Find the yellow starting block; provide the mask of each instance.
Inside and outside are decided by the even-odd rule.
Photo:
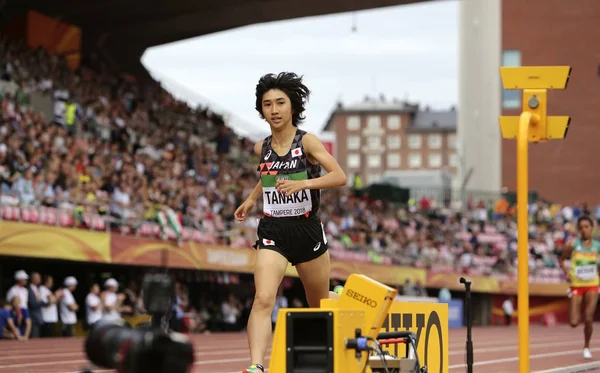
[[[270,361],[269,371],[279,373],[345,373],[384,372],[386,365],[390,373],[448,373],[448,311],[447,304],[430,303],[394,302],[398,291],[363,275],[351,274],[339,299],[322,299],[320,309],[279,309]],[[378,340],[382,348],[395,357],[385,356],[385,362],[381,362],[380,357],[371,356],[362,348],[356,348],[359,338],[364,348],[364,341],[368,341],[370,347],[374,347],[373,340]],[[416,351],[394,344],[386,344],[385,340],[398,338],[412,341]],[[420,355],[425,360],[419,361]]]

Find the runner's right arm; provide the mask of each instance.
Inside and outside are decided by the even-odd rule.
[[[571,240],[569,240],[566,245],[565,248],[561,254],[559,260],[559,264],[561,269],[565,274],[566,277],[569,278],[569,268],[565,268],[564,265],[564,261],[571,256],[572,253],[574,248],[574,242]]]
[[[256,185],[252,191],[249,195],[246,200],[249,200],[256,201],[258,198],[262,193],[262,183],[260,179],[259,179]],[[263,140],[262,140],[254,144],[254,151],[257,156],[261,157],[262,153]]]

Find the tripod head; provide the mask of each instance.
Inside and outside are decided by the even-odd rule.
[[[459,282],[465,286],[466,291],[470,291],[470,287],[472,283],[471,281],[467,281],[464,277],[461,277],[459,281]]]

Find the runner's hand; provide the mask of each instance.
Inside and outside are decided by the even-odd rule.
[[[276,188],[278,193],[288,196],[298,192],[306,188],[306,180],[278,180],[276,183]]]
[[[566,281],[570,283],[571,282],[571,278],[570,273],[568,270],[563,269],[564,274],[566,279]]]
[[[241,205],[240,205],[236,211],[235,210],[234,216],[236,220],[241,222],[245,221],[247,217],[249,212],[254,208],[255,202],[252,200],[247,200]]]

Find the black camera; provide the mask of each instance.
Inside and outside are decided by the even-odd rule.
[[[144,277],[144,299],[147,309],[151,315],[153,320],[151,324],[133,329],[124,322],[105,321],[101,320],[92,326],[85,343],[85,351],[89,360],[97,366],[109,369],[116,369],[118,373],[185,373],[189,372],[194,361],[194,348],[185,335],[177,333],[169,333],[166,327],[160,325],[161,320],[168,322],[168,317],[174,297],[174,290],[173,283],[169,276],[162,274],[151,274]]]

